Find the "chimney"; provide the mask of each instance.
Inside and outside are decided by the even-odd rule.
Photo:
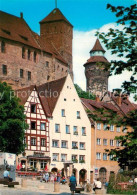
[[[121,106],[122,100],[121,96],[118,96],[116,100],[118,105]]]
[[[99,96],[96,96],[96,101],[99,102],[100,102],[100,100]]]
[[[23,19],[23,12],[20,12],[20,18]]]

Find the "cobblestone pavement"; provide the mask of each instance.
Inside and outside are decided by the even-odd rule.
[[[68,184],[62,185],[61,183],[60,186],[60,193],[54,192],[54,184],[50,182],[51,183],[40,182],[40,181],[35,179],[27,178],[26,181],[27,186],[24,189],[21,185],[21,179],[23,178],[16,177],[16,181],[20,181],[19,182],[20,185],[17,185],[13,188],[8,188],[8,187],[1,184],[0,185],[0,195],[44,195],[42,194],[47,195],[56,194],[69,195],[71,194],[70,191]],[[82,192],[81,195],[92,194],[90,193]]]

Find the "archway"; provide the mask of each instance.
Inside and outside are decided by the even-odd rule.
[[[99,177],[102,184],[105,184],[107,180],[106,177],[107,179],[107,172],[106,168],[102,167],[101,169],[100,167],[99,173]]]
[[[55,173],[56,172],[57,174],[58,170],[58,169],[54,167],[54,168],[51,169],[51,172]]]
[[[85,183],[87,180],[87,171],[85,169],[81,169],[79,172],[79,184],[80,182]]]

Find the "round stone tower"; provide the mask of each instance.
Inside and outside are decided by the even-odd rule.
[[[90,53],[90,57],[84,65],[85,69],[86,81],[86,85],[87,91],[91,92],[92,93],[101,97],[105,91],[106,92],[108,89],[108,81],[109,71],[105,71],[104,69],[106,64],[109,63],[107,59],[104,56],[105,51],[101,45],[99,39],[97,39],[94,46],[91,50]]]

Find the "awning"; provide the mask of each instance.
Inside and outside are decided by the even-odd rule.
[[[41,156],[43,157],[35,156],[27,156],[28,159],[32,159],[41,160],[49,160],[52,159],[48,156]]]

